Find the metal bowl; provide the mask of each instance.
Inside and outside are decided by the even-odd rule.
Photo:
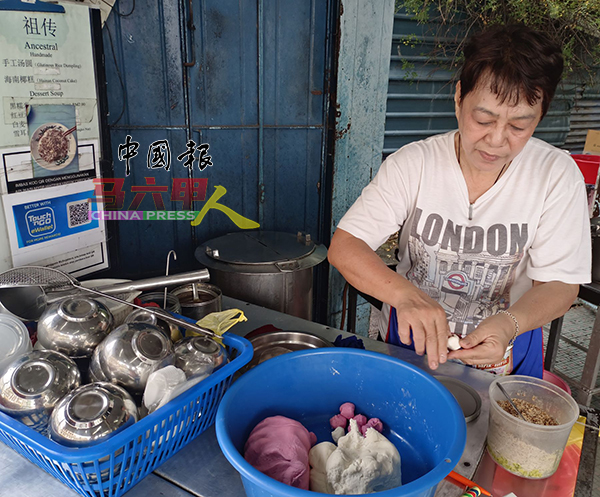
[[[81,379],[80,373],[74,361],[65,355],[55,351],[43,350],[35,350],[21,356],[9,365],[0,378],[0,410],[18,419],[27,425],[43,433],[46,431],[50,413],[60,399],[72,390],[80,385]]]
[[[334,347],[330,342],[316,335],[304,332],[296,331],[277,331],[273,332],[267,332],[248,338],[252,345],[254,350],[254,354],[253,358],[245,368],[244,371],[252,368],[271,358],[290,352],[299,350],[312,349],[327,347]]]
[[[163,331],[167,337],[168,337],[173,341],[177,340],[181,338],[181,332],[178,326],[168,322],[161,318],[159,314],[170,315],[168,312],[161,308],[152,307],[151,310],[147,310],[137,309],[131,312],[125,319],[125,323],[131,324],[132,323],[138,323],[155,325]]]
[[[149,375],[156,370],[174,363],[173,345],[171,341],[159,327],[150,324],[140,323],[126,323],[113,330],[95,349],[91,360],[89,373],[91,381],[107,381],[121,385],[133,394],[140,394],[144,391]]]
[[[92,445],[106,440],[134,423],[138,420],[137,408],[133,399],[125,389],[113,384],[105,382],[101,383],[94,383],[82,386],[65,396],[56,406],[52,413],[49,428],[50,438],[63,445],[79,447]]]
[[[44,312],[40,318],[37,329],[38,342],[45,349],[61,352],[72,357],[90,357],[96,347],[109,333],[113,325],[113,316],[104,304],[85,296],[75,295],[60,300],[50,305]]]
[[[226,349],[210,338],[201,336],[194,336],[183,339],[176,343],[175,348],[175,366],[183,370],[188,378],[201,375],[206,375],[210,374],[229,361]]]
[[[113,316],[114,320],[114,327],[115,327],[123,323],[128,314],[132,311],[132,307],[104,297],[96,297],[95,299],[105,305],[109,310]],[[83,281],[82,280],[81,285],[86,288],[98,288],[100,289],[105,286],[113,285],[123,283],[129,283],[133,280],[126,279],[106,278],[98,279]],[[134,302],[134,299],[140,295],[143,291],[137,290],[115,295],[116,297],[129,302]]]

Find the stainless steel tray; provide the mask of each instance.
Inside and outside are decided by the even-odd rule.
[[[333,347],[332,343],[316,335],[309,333],[297,331],[275,331],[271,332],[267,332],[248,338],[252,344],[254,349],[254,357],[244,369],[244,371],[252,368],[268,359],[285,353],[299,350],[312,349],[327,347]]]

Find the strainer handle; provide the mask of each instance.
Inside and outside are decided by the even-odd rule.
[[[105,293],[115,294],[138,291],[139,290],[150,290],[158,287],[180,285],[192,282],[206,282],[210,280],[210,276],[207,268],[195,271],[187,272],[166,276],[162,276],[123,283],[114,284],[106,286],[97,286],[96,289]]]
[[[162,313],[154,311],[152,307],[144,307],[136,304],[102,292],[94,289],[84,287],[80,285],[76,285],[79,289],[114,301],[134,308],[139,309],[154,315],[158,318],[170,323],[183,327],[214,338],[220,338],[220,336],[211,330],[175,317],[167,313]]]

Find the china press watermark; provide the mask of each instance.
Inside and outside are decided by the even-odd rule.
[[[123,210],[125,201],[124,178],[94,178],[95,190],[92,202],[99,203],[104,206],[104,210],[90,211],[90,216],[98,216],[97,219],[122,221],[133,220],[139,221],[144,220],[166,221],[189,220],[192,226],[196,226],[200,224],[210,210],[217,210],[225,214],[239,229],[254,229],[260,227],[258,223],[241,215],[219,201],[227,193],[227,189],[221,185],[217,185],[210,197],[205,202],[208,182],[206,178],[197,179],[181,178],[173,178],[170,198],[171,202],[182,202],[182,210],[172,211],[166,211],[164,202],[163,194],[169,194],[169,187],[164,185],[156,185],[155,178],[151,177],[145,177],[146,186],[131,186],[131,192],[135,194],[127,210]],[[146,194],[151,194],[156,210],[152,211],[140,211],[139,207]],[[191,210],[192,201],[205,201],[201,211]]]
[[[186,142],[186,150],[177,156],[177,160],[185,167],[191,171],[197,161],[199,170],[204,171],[208,166],[213,166],[212,157],[208,155],[209,143],[203,143],[198,145],[191,139]],[[171,148],[167,139],[153,141],[148,148],[146,163],[148,169],[163,169],[168,172],[171,167]],[[131,135],[126,135],[126,142],[118,145],[118,159],[125,162],[125,175],[129,177],[131,170],[131,166],[130,161],[138,155],[138,151],[140,144],[132,139]],[[198,152],[198,156],[196,158],[196,152]]]

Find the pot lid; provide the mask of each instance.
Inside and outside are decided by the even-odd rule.
[[[223,262],[237,264],[273,264],[293,260],[301,259],[308,256],[314,252],[316,245],[309,235],[305,235],[300,232],[296,235],[281,232],[254,231],[250,232],[243,232],[231,233],[209,241],[204,246],[204,251],[210,258]]]
[[[434,375],[435,378],[446,387],[455,398],[460,406],[465,417],[465,421],[468,422],[475,420],[480,414],[482,405],[481,398],[476,390],[464,382],[454,378],[440,375]]]

